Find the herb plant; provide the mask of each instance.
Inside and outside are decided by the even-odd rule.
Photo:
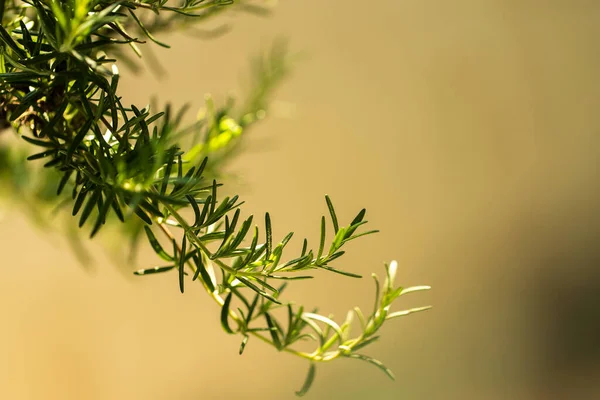
[[[266,212],[261,233],[252,215],[242,220],[240,208],[243,203],[238,196],[221,196],[218,171],[237,150],[247,130],[264,116],[269,94],[288,69],[288,59],[281,43],[274,46],[269,53],[258,58],[254,65],[255,86],[240,107],[232,100],[219,107],[208,97],[205,114],[190,126],[182,126],[183,110],[154,112],[151,108],[123,104],[118,88],[119,76],[115,57],[141,56],[141,46],[148,41],[167,48],[155,35],[159,32],[207,18],[232,8],[256,10],[261,6],[244,0],[162,0],[112,1],[90,0],[0,0],[0,128],[10,128],[28,145],[0,144],[0,180],[18,197],[32,194],[38,203],[69,207],[79,229],[86,229],[93,238],[105,225],[121,221],[133,239],[144,235],[162,264],[134,272],[137,276],[170,272],[176,277],[180,291],[203,288],[221,310],[220,322],[225,332],[241,336],[240,355],[252,337],[280,350],[308,360],[310,369],[298,395],[305,395],[314,379],[316,365],[340,358],[354,358],[373,364],[393,379],[393,373],[379,361],[362,354],[363,348],[379,339],[379,331],[385,321],[429,308],[391,311],[392,303],[402,295],[430,288],[425,286],[403,288],[395,285],[397,262],[386,264],[383,283],[373,274],[376,291],[374,306],[367,314],[355,307],[341,323],[283,299],[282,293],[289,281],[311,278],[310,272],[318,268],[356,279],[359,275],[333,266],[351,240],[377,232],[365,229],[365,210],[360,210],[350,222],[339,221],[331,198],[325,197],[329,217],[321,217],[320,240],[313,249],[304,238],[301,254],[284,257],[284,251],[293,234],[273,239],[271,218]],[[315,349],[309,353],[297,349],[299,341],[314,341]],[[44,164],[42,169],[26,165],[20,154],[27,153],[27,160]],[[354,315],[358,318],[359,332],[352,335],[351,328]]]

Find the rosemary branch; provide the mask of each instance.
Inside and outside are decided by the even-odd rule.
[[[105,225],[119,221],[126,226],[134,226],[135,238],[144,233],[154,251],[167,265],[137,270],[137,276],[176,271],[180,290],[184,293],[187,270],[204,288],[221,309],[221,324],[226,333],[242,335],[240,355],[252,336],[282,351],[309,360],[310,368],[299,395],[306,394],[315,376],[315,364],[342,358],[356,358],[376,366],[393,379],[393,373],[379,361],[357,352],[378,339],[377,333],[386,320],[429,309],[425,307],[393,312],[390,307],[400,296],[430,288],[426,286],[395,287],[397,262],[386,264],[383,284],[374,275],[376,292],[373,312],[365,316],[359,308],[354,308],[340,325],[330,317],[283,300],[281,294],[289,281],[313,278],[306,273],[319,269],[355,278],[361,275],[333,267],[335,261],[346,253],[342,248],[350,241],[378,231],[364,231],[366,210],[362,209],[348,225],[340,225],[331,198],[325,197],[333,234],[328,235],[326,218],[322,215],[320,237],[317,249],[310,249],[305,238],[301,254],[284,261],[283,254],[293,232],[278,241],[273,240],[270,214],[266,213],[263,239],[251,216],[241,221],[239,196],[220,198],[219,171],[246,137],[248,129],[264,115],[269,93],[287,72],[287,60],[280,44],[255,61],[254,89],[240,108],[231,101],[217,108],[208,97],[205,117],[191,126],[181,128],[182,112],[174,115],[168,105],[164,112],[152,114],[150,109],[124,105],[118,91],[119,73],[114,60],[106,55],[128,44],[139,56],[138,45],[145,42],[129,33],[133,30],[156,44],[168,47],[153,36],[153,32],[187,19],[202,20],[234,2],[226,0],[134,1],[72,0],[0,0],[0,126],[11,125],[17,135],[39,152],[28,155],[28,161],[44,160],[43,170],[56,193],[44,201],[72,205],[72,215],[79,218],[77,224],[81,228],[91,221],[91,237],[95,236]],[[11,162],[10,149],[0,148],[0,165],[12,172],[23,166]],[[296,350],[294,345],[303,340],[314,340],[317,349],[309,353]],[[166,250],[153,233],[152,226],[158,226],[174,250]],[[192,133],[192,146],[186,150],[179,146],[180,138]],[[362,329],[357,336],[351,337],[354,314]],[[183,209],[193,211],[193,223],[180,215]],[[154,12],[154,19],[149,25],[144,22],[144,13]],[[276,317],[273,310],[287,309],[287,318]],[[272,282],[286,281],[277,289]]]

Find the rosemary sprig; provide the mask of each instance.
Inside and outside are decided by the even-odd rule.
[[[124,106],[118,91],[119,75],[115,60],[106,55],[112,49],[128,45],[139,55],[139,45],[149,41],[168,48],[154,33],[183,19],[201,20],[234,2],[228,0],[134,1],[67,0],[6,0],[1,3],[0,50],[0,123],[12,126],[21,138],[35,149],[27,159],[43,161],[44,169],[53,173],[56,193],[48,201],[56,200],[71,207],[79,227],[89,226],[90,236],[94,236],[111,220],[141,226],[152,248],[163,263],[156,267],[139,270],[134,274],[143,275],[176,272],[179,290],[184,293],[190,281],[198,281],[221,309],[221,324],[226,333],[241,335],[240,355],[253,336],[277,349],[310,360],[310,367],[306,380],[297,394],[304,395],[313,383],[317,364],[340,358],[355,358],[377,366],[393,379],[392,372],[379,361],[357,352],[378,339],[378,331],[386,320],[424,310],[428,307],[392,312],[391,305],[401,295],[430,288],[426,286],[404,288],[395,286],[396,261],[386,265],[383,285],[375,275],[376,295],[374,310],[366,317],[358,307],[352,310],[341,324],[326,316],[284,300],[282,294],[289,281],[312,278],[310,272],[320,269],[356,278],[359,274],[334,267],[335,261],[345,254],[343,248],[351,240],[377,232],[364,229],[366,210],[361,210],[347,225],[341,225],[332,201],[326,195],[326,203],[333,234],[327,235],[327,219],[322,216],[319,246],[311,250],[305,238],[301,253],[284,259],[284,251],[294,233],[274,241],[271,216],[265,213],[263,234],[250,216],[242,221],[239,196],[221,197],[216,172],[238,147],[244,132],[262,117],[271,88],[283,77],[287,69],[285,53],[280,45],[256,63],[256,86],[240,110],[230,103],[218,108],[207,98],[207,114],[192,126],[181,128],[182,112],[174,115],[169,107],[155,114],[149,107]],[[0,162],[15,172],[21,164],[11,162],[10,152],[0,153]],[[309,353],[297,350],[296,345],[303,340],[314,340],[316,349]],[[351,336],[354,314],[358,318],[361,330],[357,336]],[[182,137],[191,134],[194,142],[186,149],[180,145]],[[283,308],[287,318],[278,317],[274,311]],[[161,231],[168,243],[156,237],[156,229]],[[184,218],[183,210],[191,210],[191,219]],[[153,13],[154,21],[148,24],[148,13]]]

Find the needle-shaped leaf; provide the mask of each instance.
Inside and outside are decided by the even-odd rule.
[[[82,187],[78,194],[73,207],[72,214],[74,217],[78,213],[89,191]]]
[[[26,58],[26,54],[25,53],[18,45],[13,39],[9,33],[3,28],[5,27],[0,26],[0,41],[4,42],[7,46],[11,48],[19,58]]]
[[[210,215],[209,209],[211,208],[213,203],[213,199],[212,195],[210,195],[206,198],[202,211],[197,219],[197,223],[194,224],[195,227],[200,227],[205,225],[204,221],[207,215]]]
[[[187,248],[187,237],[184,233],[182,240],[181,251],[178,261],[179,261],[178,269],[179,275],[179,284],[180,292],[184,294],[184,275],[185,259]]]
[[[248,313],[246,317],[246,324],[249,324],[252,319],[253,315],[255,309],[257,304],[258,304],[259,296],[257,293],[254,297],[253,301],[248,309]]]
[[[131,9],[129,9],[129,12],[132,17],[146,36],[155,43],[162,47],[169,48],[171,47],[169,45],[164,43],[157,40],[145,26]]]
[[[347,238],[343,241],[345,242],[349,242],[347,241],[353,240],[357,238],[373,234],[378,233],[379,233],[379,230],[372,230],[364,232],[363,232],[359,234],[351,236],[349,235],[349,231],[346,232],[346,233]]]
[[[200,164],[197,169],[195,175],[196,178],[199,179],[204,171],[205,168],[207,164],[208,159],[209,158],[205,157]]]
[[[212,279],[206,268],[204,263],[202,261],[202,257],[197,255],[193,256],[194,263],[196,267],[196,271],[193,277],[193,280],[197,279],[200,274],[202,280],[206,285],[209,291],[212,293],[215,291],[215,284]]]
[[[146,269],[141,269],[134,272],[135,275],[148,275],[153,274],[170,271],[171,270],[176,267],[174,265],[171,265],[167,266],[157,267]]]
[[[103,203],[99,210],[97,218],[93,228],[90,234],[90,238],[94,237],[101,227],[105,223],[107,214],[111,205],[113,201],[111,192],[107,193]]]
[[[246,346],[249,339],[249,336],[246,334],[245,334],[240,345],[239,354],[242,355],[244,351]]]
[[[57,193],[56,191],[57,196],[61,194],[69,180],[73,172],[73,170],[67,170],[63,175],[60,180],[57,189]]]
[[[309,390],[313,383],[315,377],[316,367],[314,362],[311,362],[309,368],[307,375],[303,384],[300,390],[296,392],[296,395],[300,397],[304,396]]]
[[[367,346],[372,343],[373,343],[379,339],[381,337],[379,336],[373,336],[371,337],[363,340],[357,344],[352,347],[352,351],[356,351]]]
[[[366,209],[363,208],[357,215],[350,224],[347,231],[347,235],[349,238],[360,225],[363,220],[366,213]]]
[[[30,138],[24,135],[20,136],[26,141],[30,143],[40,147],[51,148],[56,148],[57,146],[56,144],[51,142],[32,138]]]
[[[79,222],[79,227],[82,227],[93,210],[93,209],[97,204],[101,196],[102,191],[101,188],[96,188],[88,199],[86,204],[81,214]]]
[[[362,330],[364,331],[366,327],[366,320],[362,311],[359,307],[354,307],[353,310],[357,316],[360,322]]]
[[[308,243],[306,237],[303,242],[303,245],[301,253],[301,257],[302,257],[306,254],[307,248]]]
[[[91,127],[94,122],[94,118],[89,118],[86,122],[81,128],[77,134],[73,139],[67,151],[65,158],[70,160],[75,151],[81,144],[84,138],[88,133]]]
[[[387,315],[386,319],[390,319],[394,318],[408,315],[414,313],[428,310],[432,308],[431,306],[422,306],[424,307],[419,307],[401,311],[394,312]]]
[[[152,225],[152,220],[148,215],[142,208],[138,206],[134,209],[134,213],[144,222],[149,225]]]
[[[270,257],[272,249],[272,232],[271,221],[269,213],[265,213],[265,222],[266,244],[266,251],[265,258],[267,261]]]
[[[376,312],[379,307],[380,291],[380,283],[377,275],[373,273],[372,275],[371,275],[375,283],[375,298],[373,314],[377,313]]]
[[[247,279],[243,277],[238,277],[237,279],[243,283],[249,288],[265,298],[270,301],[276,304],[282,304],[276,298],[270,295],[266,292]]]
[[[329,318],[318,314],[305,312],[302,316],[303,320],[310,319],[315,320],[323,323],[332,328],[337,336],[337,338],[342,345],[343,333],[339,325]]]
[[[186,198],[191,206],[193,210],[195,218],[195,220],[192,226],[197,226],[201,225],[201,223],[200,219],[201,213],[197,203],[195,199],[190,195],[186,195]]]
[[[422,285],[423,286],[418,286],[403,288],[400,293],[400,295],[403,295],[419,291],[430,290],[431,288],[430,286]]]
[[[166,192],[169,181],[170,175],[171,175],[171,171],[174,161],[174,159],[169,155],[171,154],[167,154],[167,163],[165,167],[164,174],[161,186],[160,193],[164,195]]]
[[[241,227],[237,234],[231,243],[230,247],[235,250],[241,244],[250,228],[252,221],[252,215],[248,219],[243,222]],[[237,215],[239,218],[239,208],[236,212],[236,216],[234,216],[234,220],[232,223],[233,227],[231,227],[232,231],[235,226],[234,224],[237,223]],[[251,246],[252,250],[255,246]]]
[[[337,233],[339,229],[339,226],[337,217],[332,203],[330,197],[327,195],[325,196],[327,205],[331,216],[332,222],[334,229],[334,233]]]
[[[147,236],[150,244],[156,254],[161,258],[166,261],[172,261],[175,259],[166,252],[159,242],[150,228],[144,225],[144,229]]]
[[[27,157],[27,160],[30,161],[36,160],[50,156],[54,155],[56,154],[56,150],[52,149],[53,150],[49,150],[38,153],[32,155]]]
[[[229,311],[232,298],[232,292],[229,292],[227,296],[221,309],[221,324],[223,328],[226,332],[230,334],[234,334],[235,332],[230,328],[228,320],[229,318]]]
[[[274,344],[277,349],[282,349],[282,343],[280,335],[282,334],[279,329],[276,325],[275,321],[268,312],[264,314],[271,337]]]
[[[217,184],[216,180],[213,180],[212,189],[210,206],[208,216],[212,215],[214,212],[217,199]]]
[[[347,355],[347,357],[357,359],[368,362],[369,363],[377,367],[385,373],[390,379],[395,380],[395,377],[392,371],[388,368],[380,361],[368,356],[361,354],[354,353]]]
[[[323,217],[322,215],[321,222],[320,241],[317,256],[317,260],[319,260],[322,256],[325,244],[326,234],[326,223],[324,215]]]
[[[352,272],[345,271],[327,266],[328,265],[323,265],[318,267],[338,274],[340,274],[348,277],[357,278],[362,278],[362,276],[358,274],[350,273]]]
[[[327,258],[327,262],[329,263],[342,256],[345,254],[345,251],[339,251],[331,255]]]

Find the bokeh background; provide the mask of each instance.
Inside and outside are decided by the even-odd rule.
[[[434,305],[433,310],[391,322],[384,328],[383,339],[368,351],[395,371],[398,381],[392,382],[372,366],[350,360],[321,365],[309,399],[600,399],[600,180],[600,78],[600,1],[414,0],[368,2],[285,0],[269,18],[233,13],[202,27],[230,23],[234,29],[218,39],[203,40],[178,32],[160,35],[173,49],[151,49],[165,71],[159,74],[122,70],[122,91],[127,102],[144,105],[152,96],[200,107],[206,92],[221,96],[244,85],[249,56],[282,35],[290,38],[290,48],[306,55],[276,93],[270,117],[252,132],[246,151],[231,164],[228,186],[246,199],[245,210],[256,214],[271,211],[277,236],[291,230],[317,241],[320,214],[326,213],[324,194],[332,195],[341,219],[350,219],[362,206],[368,208],[368,219],[381,233],[353,243],[342,266],[368,277],[359,281],[321,274],[309,284],[297,284],[287,296],[342,317],[351,306],[370,307],[373,294],[370,272],[383,273],[383,262],[398,259],[401,285],[430,284],[434,290],[402,299],[400,306]],[[240,338],[225,335],[218,322],[218,311],[201,290],[179,294],[175,277],[134,278],[115,265],[112,255],[96,243],[90,244],[96,263],[82,268],[64,239],[54,231],[41,230],[5,204],[0,225],[2,276],[0,280],[0,399],[293,399],[306,373],[306,363],[251,340],[242,358],[237,353]],[[143,253],[136,268],[151,265],[153,256]]]

